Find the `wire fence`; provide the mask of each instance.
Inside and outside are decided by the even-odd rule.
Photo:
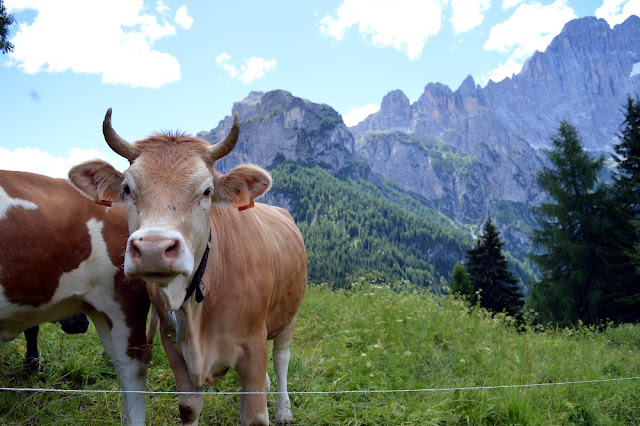
[[[381,390],[372,389],[354,390],[316,391],[288,391],[289,395],[320,395],[343,394],[406,393],[468,391],[528,388],[535,388],[555,386],[562,386],[616,382],[620,382],[636,380],[640,380],[640,376],[636,377],[601,379],[544,383],[504,385],[459,387]],[[124,393],[152,395],[190,395],[194,394],[201,395],[244,395],[257,394],[278,395],[276,391],[257,392],[227,391],[180,392],[176,391],[133,391],[111,390],[90,390],[68,389],[34,388],[22,388],[0,387],[0,391],[19,392],[28,392],[86,394],[103,394]]]

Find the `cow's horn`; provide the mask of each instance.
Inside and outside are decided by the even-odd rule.
[[[132,162],[136,157],[133,149],[133,145],[122,138],[116,133],[111,124],[111,118],[112,110],[110,107],[106,113],[103,123],[103,133],[107,143],[113,151]]]
[[[232,127],[226,137],[214,145],[213,144],[209,149],[213,162],[223,157],[229,153],[234,148],[238,138],[239,132],[239,116],[237,111],[234,115],[234,122]]]

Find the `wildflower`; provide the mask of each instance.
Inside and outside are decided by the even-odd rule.
[[[409,356],[413,355],[412,354],[412,352],[410,351],[406,351],[404,354],[404,355]]]
[[[376,343],[376,344],[373,345],[374,348],[380,348],[380,345]]]
[[[362,357],[366,357],[368,355],[366,353],[362,353],[360,354]]]

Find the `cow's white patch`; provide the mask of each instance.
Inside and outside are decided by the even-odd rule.
[[[16,198],[11,198],[1,186],[0,189],[0,221],[6,217],[8,210],[12,207],[21,207],[28,210],[35,210],[39,207],[36,204],[30,201]]]
[[[91,239],[92,250],[89,257],[74,270],[62,275],[59,288],[64,289],[54,295],[53,299],[78,296],[101,312],[91,314],[93,321],[100,338],[115,367],[123,391],[143,391],[146,383],[146,366],[138,360],[132,359],[127,355],[131,331],[127,325],[125,315],[115,296],[115,275],[118,269],[111,261],[107,245],[102,233],[104,223],[95,219],[91,219],[86,223]],[[124,415],[128,422],[135,424],[144,424],[145,410],[144,398],[136,394],[123,394]],[[102,314],[108,316],[111,321],[112,327],[108,326]]]
[[[118,269],[110,260],[107,245],[102,235],[102,231],[104,223],[93,218],[87,222],[87,226],[91,240],[91,252],[88,258],[81,262],[75,270],[65,273],[61,276],[58,288],[53,297],[51,302],[55,304],[65,299],[76,297],[81,297],[86,301],[94,306],[101,307],[103,303],[114,300],[114,277]]]

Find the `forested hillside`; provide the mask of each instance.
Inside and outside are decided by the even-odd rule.
[[[274,183],[266,201],[277,200],[280,205],[286,205],[294,216],[304,235],[309,258],[309,276],[312,282],[328,282],[337,287],[349,286],[349,279],[362,275],[375,276],[393,281],[407,280],[420,286],[430,286],[435,290],[446,284],[455,263],[464,258],[465,251],[471,247],[471,238],[450,219],[421,203],[390,183],[381,180],[377,186],[366,180],[340,179],[320,167],[285,161],[270,169]]]

